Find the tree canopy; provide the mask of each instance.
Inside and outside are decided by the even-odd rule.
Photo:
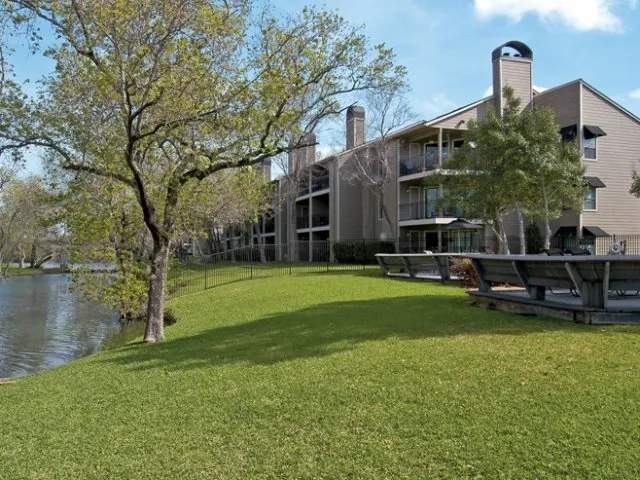
[[[511,88],[505,87],[506,106],[499,116],[490,108],[485,121],[469,121],[463,147],[454,153],[446,166],[455,172],[445,177],[451,200],[463,207],[466,216],[489,223],[499,241],[501,251],[509,254],[509,246],[504,224],[505,217],[514,212],[519,215],[521,250],[525,254],[525,243],[524,215],[531,221],[545,221],[545,247],[549,248],[550,230],[549,223],[552,219],[559,218],[566,207],[580,211],[584,188],[582,177],[585,171],[579,151],[573,142],[562,142],[552,109],[535,105],[520,109],[520,100],[514,96]]]
[[[54,32],[56,39],[40,38],[40,45],[55,62],[56,70],[43,81],[39,97],[31,102],[16,94],[0,108],[0,154],[35,146],[48,149],[47,160],[65,170],[97,176],[117,182],[132,191],[153,246],[148,297],[146,341],[162,340],[164,295],[169,247],[176,234],[179,206],[184,189],[223,169],[251,165],[303,146],[306,132],[312,131],[325,118],[340,113],[353,93],[379,88],[405,73],[395,62],[393,52],[383,45],[371,46],[361,28],[352,26],[334,12],[309,7],[295,15],[275,17],[268,7],[245,0],[159,0],[151,2],[128,2],[117,0],[0,0],[0,13],[23,26],[43,24]]]

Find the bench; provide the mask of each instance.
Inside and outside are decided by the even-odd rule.
[[[524,286],[532,300],[545,300],[546,288],[559,288],[574,289],[580,294],[583,307],[602,309],[607,307],[609,290],[640,290],[640,256],[619,256],[615,255],[597,256],[590,255],[570,256],[526,255],[498,255],[468,254],[479,280],[479,292],[491,292],[491,282],[514,284]]]
[[[451,279],[450,266],[450,258],[463,255],[455,253],[424,253],[422,254],[376,254],[376,258],[384,274],[388,276],[415,278],[422,278],[427,279],[431,278],[443,281]]]

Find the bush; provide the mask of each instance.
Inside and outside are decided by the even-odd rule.
[[[395,246],[393,242],[389,241],[366,241],[351,241],[337,242],[333,243],[333,250],[335,261],[339,263],[372,264],[376,263],[375,253],[395,253]]]
[[[479,282],[471,261],[469,258],[454,258],[451,268],[451,274],[461,279],[462,283],[465,288],[474,288],[478,286]]]
[[[527,227],[525,232],[526,240],[526,254],[537,254],[541,252],[543,248],[543,241],[541,233],[536,223],[530,223]]]

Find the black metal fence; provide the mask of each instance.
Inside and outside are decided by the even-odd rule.
[[[222,285],[240,281],[297,274],[314,274],[339,271],[363,271],[376,260],[362,258],[344,263],[333,260],[331,252],[332,244],[328,241],[314,241],[312,242],[300,242],[293,245],[280,245],[248,246],[202,257],[190,257],[180,260],[176,259],[171,263],[167,284],[167,295],[172,298],[209,289]],[[357,244],[368,244],[368,241],[358,241]]]

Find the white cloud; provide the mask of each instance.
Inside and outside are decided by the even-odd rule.
[[[579,31],[598,30],[614,32],[622,30],[622,20],[612,12],[612,7],[620,5],[620,0],[474,0],[475,11],[482,18],[490,18],[494,16],[505,16],[518,23],[527,14],[536,14],[545,21],[560,21]],[[636,6],[637,0],[625,0],[626,5],[632,9]]]
[[[541,86],[533,84],[533,89],[540,93],[544,92],[545,91],[549,89],[546,87]]]
[[[635,90],[634,90],[629,93],[629,97],[633,99],[640,99],[640,88]]]
[[[422,105],[424,111],[427,117],[432,117],[438,115],[444,114],[450,111],[456,107],[456,104],[451,100],[444,94],[440,93],[434,95],[428,100],[424,101]]]

